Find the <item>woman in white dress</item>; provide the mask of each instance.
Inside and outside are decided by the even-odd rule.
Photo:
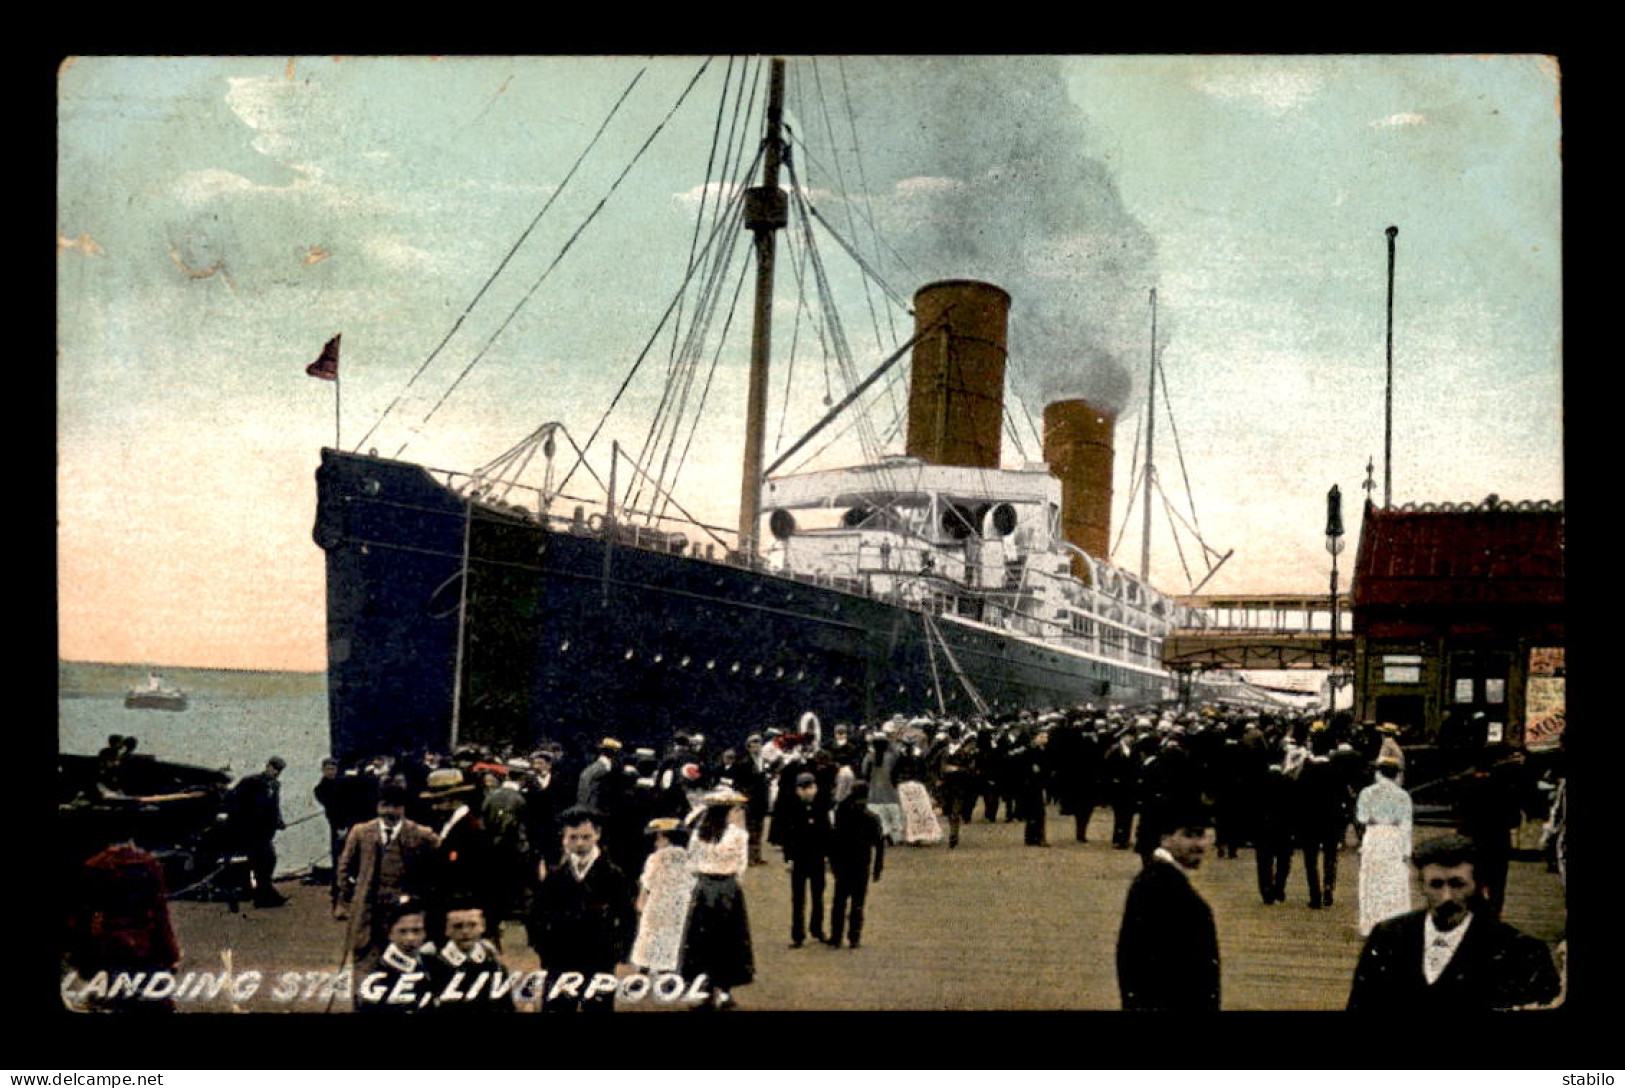
[[[918,743],[909,746],[900,756],[893,768],[903,819],[903,840],[908,845],[932,845],[942,842],[943,834],[935,813],[933,801],[923,781],[926,773],[923,749]]]
[[[635,966],[647,972],[675,972],[679,968],[696,879],[689,867],[686,846],[690,834],[673,818],[651,820],[647,830],[655,836],[654,847],[646,859],[640,879],[637,906],[640,921],[629,960]]]
[[[702,797],[703,807],[689,817],[694,829],[688,852],[688,866],[696,881],[681,962],[681,974],[690,981],[706,975],[712,1008],[724,1009],[736,1006],[731,991],[754,980],[754,962],[746,904],[738,879],[748,865],[749,840],[744,818],[745,795],[721,787]]]
[[[1365,937],[1381,921],[1411,910],[1411,877],[1409,865],[1412,848],[1412,802],[1409,794],[1394,781],[1401,769],[1396,760],[1379,759],[1376,764],[1376,778],[1357,797],[1355,818],[1364,828],[1360,851],[1361,857],[1359,891],[1359,933]]]

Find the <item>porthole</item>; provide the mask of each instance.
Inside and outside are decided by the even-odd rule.
[[[567,639],[562,641],[559,647],[559,652],[563,653],[568,651],[570,647],[570,641]]]
[[[837,677],[834,681],[834,686],[839,687],[843,684],[843,678]]]
[[[736,674],[739,672],[741,666],[741,662],[735,661],[730,668],[730,672]]]
[[[763,671],[763,666],[757,665],[753,670],[753,676],[760,676]]]
[[[709,670],[714,670],[716,663],[715,659],[709,659],[705,667]]]
[[[805,670],[798,670],[795,676],[795,682],[801,682],[805,677]]]
[[[781,679],[785,676],[785,671],[783,667],[778,667],[775,671],[775,679]]]
[[[663,653],[656,653],[653,657],[653,662],[657,664],[661,663],[663,660]]]
[[[368,496],[375,496],[381,493],[381,484],[377,479],[368,477],[364,480],[362,485],[362,489]]]
[[[370,549],[369,545],[363,543],[359,545],[359,551],[361,555],[370,555]]]
[[[690,656],[684,655],[679,663],[679,667],[687,667],[692,660]]]
[[[624,659],[629,661],[633,659],[635,655],[635,651],[629,648],[626,652],[625,650]]]

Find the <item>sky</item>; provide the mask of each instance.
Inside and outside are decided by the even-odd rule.
[[[554,419],[585,442],[655,331],[686,271],[696,222],[723,185],[706,181],[724,85],[753,87],[756,60],[692,57],[77,57],[58,72],[57,251],[57,456],[59,653],[64,659],[235,668],[324,669],[324,556],[311,539],[320,448],[340,442],[453,470],[479,466]],[[986,278],[1012,293],[1008,467],[1040,457],[1034,427],[1048,396],[1085,396],[1118,410],[1113,558],[1138,568],[1140,508],[1127,506],[1152,344],[1150,290],[1171,421],[1159,413],[1155,462],[1163,489],[1216,555],[1235,550],[1203,592],[1312,594],[1326,591],[1325,494],[1341,487],[1351,569],[1368,459],[1382,500],[1388,226],[1395,225],[1393,502],[1563,499],[1560,73],[1549,57],[1368,56],[790,57],[787,110],[796,185],[902,305],[860,279],[835,238],[817,238],[857,376],[865,375],[912,332],[905,300],[933,278]],[[845,393],[841,368],[815,355],[813,266],[797,229],[783,232],[768,421],[771,458]],[[742,305],[719,352],[720,315],[702,358],[718,363],[675,495],[701,519],[732,525],[738,505],[747,317]],[[610,439],[642,449],[668,361],[665,332],[608,420],[589,460],[603,472]],[[1153,533],[1152,582],[1181,594],[1208,572],[1182,529],[1183,562],[1159,499]],[[901,394],[882,385],[866,401],[884,452],[903,451],[892,425]],[[859,463],[871,449],[851,430],[804,467]],[[303,368],[342,332],[339,384],[307,378]]]

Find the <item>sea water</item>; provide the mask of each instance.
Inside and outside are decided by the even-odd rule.
[[[110,734],[138,738],[137,755],[228,771],[234,781],[264,769],[267,759],[279,755],[287,765],[280,778],[282,816],[288,828],[275,838],[279,875],[308,870],[314,862],[329,863],[328,827],[312,792],[320,776],[320,762],[328,753],[328,718],[325,688],[319,681],[297,685],[267,683],[268,674],[249,673],[201,682],[184,670],[164,671],[164,680],[188,692],[188,707],[182,711],[125,709],[122,693],[145,678],[145,671],[124,668],[119,678],[137,677],[125,685],[63,680],[59,685],[59,748],[63,753],[94,755],[104,747]],[[291,686],[315,689],[264,695],[263,690]]]

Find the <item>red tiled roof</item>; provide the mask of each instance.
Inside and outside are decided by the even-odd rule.
[[[1353,595],[1355,607],[1406,604],[1562,604],[1564,597],[1564,517],[1561,507],[1545,509],[1526,509],[1484,506],[1431,510],[1369,508],[1366,512],[1355,568]]]

